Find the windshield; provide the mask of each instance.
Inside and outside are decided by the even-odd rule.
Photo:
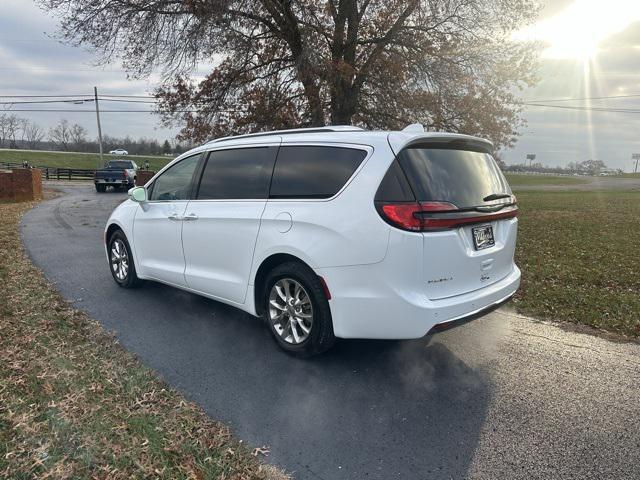
[[[398,159],[416,196],[418,201],[436,201],[449,202],[460,208],[472,207],[494,203],[504,203],[505,199],[494,201],[484,199],[493,194],[512,194],[508,184],[492,156],[486,153],[471,151],[450,149],[424,148],[418,146],[405,149],[398,155]]]

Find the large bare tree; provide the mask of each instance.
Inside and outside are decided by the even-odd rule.
[[[59,123],[53,127],[49,128],[49,140],[53,143],[59,148],[68,152],[71,141],[71,127],[67,119],[61,119]]]
[[[127,0],[40,0],[42,7],[60,14],[61,36],[67,41],[92,47],[105,63],[119,56],[131,75],[138,77],[160,70],[163,79],[156,93],[166,122],[183,122],[182,138],[201,140],[208,136],[281,127],[356,123],[372,128],[398,128],[417,120],[431,129],[451,130],[487,136],[500,146],[511,144],[520,122],[517,91],[535,81],[535,47],[510,40],[511,32],[534,19],[538,8],[535,0]]]
[[[28,120],[23,119],[23,135],[22,139],[29,149],[36,149],[40,143],[44,138],[45,134],[42,128],[37,124]]]

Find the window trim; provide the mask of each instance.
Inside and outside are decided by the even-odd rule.
[[[328,147],[344,148],[348,149],[364,151],[366,154],[360,164],[337,192],[333,196],[324,198],[294,197],[286,197],[271,198],[271,186],[270,184],[268,202],[327,202],[336,199],[348,187],[372,156],[374,152],[374,147],[370,145],[362,144],[338,142],[319,142],[297,141],[295,142],[280,143],[280,148],[291,146],[305,146]],[[274,173],[277,162],[277,157],[274,166]],[[272,179],[273,181],[273,172]]]
[[[212,148],[204,148],[190,155],[168,164],[156,174],[147,189],[149,193],[154,188],[156,180],[167,170],[173,166],[195,155],[201,155],[192,183],[191,199],[181,200],[148,200],[147,203],[190,202],[273,202],[303,202],[307,203],[328,202],[337,198],[352,182],[373,155],[375,150],[373,146],[368,144],[316,141],[298,141],[292,142],[270,141],[272,142],[240,143],[231,145],[207,146]],[[336,194],[331,197],[323,198],[310,198],[298,197],[270,198],[271,185],[279,151],[279,149],[287,146],[308,146],[345,148],[365,151],[366,155],[360,164]],[[270,178],[267,198],[257,199],[200,199],[196,198],[206,162],[210,154],[217,151],[244,149],[258,147],[273,147],[277,149],[276,156]],[[197,182],[193,180],[197,178]]]

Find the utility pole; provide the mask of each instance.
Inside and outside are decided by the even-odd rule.
[[[635,164],[634,173],[637,173],[638,166],[638,162],[640,159],[640,153],[635,153],[633,154],[632,155],[632,161],[635,160]]]
[[[94,86],[94,96],[95,106],[97,121],[98,134],[99,142],[99,153],[100,163],[99,168],[104,165],[103,158],[103,149],[102,138],[100,118],[98,98],[97,88],[98,87]]]

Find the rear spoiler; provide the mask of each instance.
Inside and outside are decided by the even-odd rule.
[[[402,132],[393,132],[388,135],[388,142],[391,148],[396,155],[402,150],[409,147],[419,145],[424,148],[450,149],[475,151],[485,153],[492,153],[494,150],[494,145],[489,141],[481,138],[460,134],[436,133],[430,133],[414,134]]]

